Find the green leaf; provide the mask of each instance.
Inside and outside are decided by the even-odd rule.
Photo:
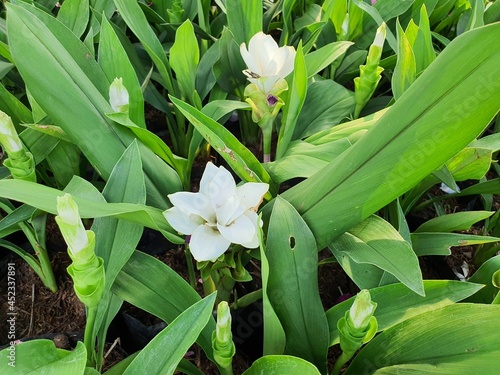
[[[91,218],[111,216],[119,218],[123,218],[131,221],[162,232],[163,235],[172,242],[177,243],[182,243],[184,242],[168,224],[162,214],[162,210],[152,207],[138,204],[124,203],[103,203],[81,197],[77,195],[73,197],[79,208],[79,212],[82,218]],[[53,214],[57,214],[56,203],[57,197],[63,195],[62,191],[38,184],[30,182],[18,180],[0,180],[0,196],[25,203],[29,205]]]
[[[144,116],[144,100],[141,87],[133,66],[128,57],[126,52],[113,28],[107,19],[103,17],[102,21],[99,44],[98,58],[98,62],[107,77],[109,82],[113,82],[114,78],[122,78],[124,87],[125,86],[129,94],[129,115],[131,120],[141,128],[146,128]]]
[[[424,284],[425,296],[420,296],[413,293],[408,293],[407,287],[402,284],[393,284],[370,289],[371,300],[377,303],[377,308],[374,315],[377,319],[378,325],[378,331],[383,331],[403,321],[426,312],[432,311],[465,299],[481,289],[482,285],[469,282],[442,280],[424,280]],[[330,346],[339,343],[339,333],[337,329],[337,321],[344,316],[346,311],[352,306],[355,296],[336,305],[326,312],[330,330]]]
[[[360,140],[318,173],[283,193],[283,197],[295,206],[315,235],[319,249],[323,248],[351,227],[360,222],[411,188],[442,165],[481,133],[498,111],[500,91],[493,89],[492,83],[500,73],[500,65],[496,64],[500,56],[500,44],[496,43],[500,35],[500,24],[494,24],[473,30],[455,39],[422,74],[404,94]],[[428,93],[422,98],[422,92]]]
[[[282,118],[281,126],[279,132],[278,143],[276,153],[276,159],[281,158],[285,152],[294,133],[297,122],[306,98],[307,88],[307,70],[301,44],[299,44],[294,62],[293,79],[285,100],[285,105]]]
[[[312,77],[330,65],[335,61],[343,57],[346,52],[353,43],[348,41],[340,41],[328,44],[312,52],[305,55],[305,62],[307,69],[308,78]]]
[[[441,255],[446,256],[451,254],[450,247],[455,246],[465,246],[496,242],[500,241],[500,238],[494,237],[452,233],[441,233],[437,232],[431,233],[419,232],[411,235],[414,252],[419,256],[430,255]]]
[[[498,288],[493,284],[492,279],[493,275],[500,269],[500,255],[497,255],[484,262],[481,266],[470,278],[469,281],[470,282],[485,284],[485,288],[484,288],[477,293],[467,299],[467,302],[482,303],[491,304],[498,292]]]
[[[271,355],[262,357],[255,361],[250,368],[245,371],[242,375],[288,375],[292,374],[311,375],[319,375],[320,373],[314,365],[300,358],[291,356],[279,355]]]
[[[383,332],[376,337],[359,352],[344,375],[365,374],[399,374],[403,372],[423,374],[447,374],[451,375],[472,373],[489,374],[496,373],[500,349],[498,345],[498,333],[500,329],[500,320],[495,318],[500,314],[500,305],[456,304],[426,313],[405,321]]]
[[[313,235],[295,209],[286,201],[278,197],[275,201],[269,222],[268,234],[266,248],[266,255],[269,265],[269,275],[267,292],[272,305],[282,324],[286,337],[286,353],[299,356],[313,363],[322,371],[326,372],[326,358],[328,343],[328,328],[325,315],[319,295],[317,273],[317,254],[316,245]]]
[[[218,153],[222,156],[235,172],[243,181],[250,182],[270,182],[269,175],[252,152],[239,142],[235,136],[220,124],[188,104],[173,97],[171,97],[172,102],[179,108],[182,113],[193,125],[196,129]]]
[[[173,374],[177,366],[191,345],[194,343],[198,336],[212,316],[212,311],[217,293],[213,293],[202,300],[197,302],[182,313],[164,329],[157,335],[153,339],[137,356],[127,368],[123,374],[126,375],[142,373],[163,374],[169,375]]]
[[[228,28],[233,32],[235,40],[238,46],[242,43],[248,43],[253,36],[260,31],[262,31],[262,19],[263,15],[262,2],[261,0],[234,0],[226,2]]]
[[[461,230],[466,231],[470,229],[472,225],[491,216],[495,212],[485,211],[469,211],[467,212],[460,212],[438,216],[427,221],[421,225],[414,231],[415,233],[424,232],[444,232],[459,231]]]
[[[65,0],[59,10],[57,14],[57,19],[67,26],[79,39],[82,36],[86,29],[89,21],[89,17],[90,13],[89,9],[89,0]]]
[[[297,119],[292,139],[301,139],[312,135],[321,131],[325,131],[328,129],[335,131],[336,126],[344,119],[348,117],[354,110],[355,102],[353,93],[337,83],[330,80],[313,82],[308,88],[307,96]]]
[[[199,54],[198,42],[194,32],[193,26],[189,20],[186,20],[177,30],[175,36],[175,40],[170,50],[170,63],[172,68],[176,74],[176,78],[184,98],[188,100],[192,104],[194,104],[193,95],[195,88],[196,73],[199,60]]]
[[[471,179],[479,180],[479,179],[483,178],[490,168],[492,161],[492,153],[491,149],[466,147],[453,157],[445,165],[452,174],[455,181],[463,181]]]
[[[347,255],[357,263],[369,263],[393,275],[404,284],[415,292],[420,295],[424,295],[422,277],[417,257],[413,251],[411,245],[403,239],[394,227],[380,217],[374,215],[352,228],[330,244],[330,248]]]
[[[52,340],[41,339],[24,342],[15,346],[14,353],[10,359],[11,351],[8,347],[0,352],[0,368],[6,370],[6,373],[14,375],[34,374],[45,375],[69,375],[67,374],[83,375],[86,367],[87,355],[85,347],[82,342],[78,342],[76,348],[72,351],[65,350],[56,348]],[[8,366],[12,360],[14,366]]]
[[[399,22],[397,22],[397,38],[398,42],[397,57],[397,62],[392,76],[391,85],[395,100],[399,99],[404,92],[416,80],[416,62],[414,53],[411,45]]]
[[[146,254],[136,251],[120,272],[112,288],[112,292],[124,300],[170,323],[185,310],[202,299],[196,292],[184,279],[164,263]],[[213,359],[211,339],[212,333],[215,329],[215,320],[211,318],[200,335],[197,341],[205,352],[208,358]]]

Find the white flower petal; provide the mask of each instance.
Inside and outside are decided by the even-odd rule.
[[[233,221],[237,217],[241,215],[246,209],[240,209],[241,205],[241,199],[235,194],[228,198],[225,204],[220,207],[216,208],[216,213],[217,223],[223,225],[227,225]]]
[[[260,67],[257,63],[253,56],[247,51],[245,43],[242,43],[240,47],[240,53],[246,65],[250,71],[259,75],[263,74],[262,73]]]
[[[209,186],[214,177],[216,176],[219,170],[219,168],[212,163],[210,162],[206,164],[202,177],[200,181],[200,185],[199,192],[207,196],[209,195]]]
[[[219,208],[226,204],[229,199],[236,194],[236,185],[233,177],[229,171],[222,166],[221,166],[216,174],[210,183],[209,188],[209,195],[212,206],[214,211],[217,212]]]
[[[163,214],[168,223],[177,231],[183,234],[188,235],[192,234],[198,226],[202,225],[206,222],[203,218],[195,214],[187,214],[178,208],[177,207],[173,207],[163,212]]]
[[[266,194],[270,186],[266,183],[246,183],[241,185],[236,188],[236,195],[240,198],[241,204],[244,208],[244,211],[251,209],[256,210],[261,203],[265,194]]]
[[[192,234],[189,245],[193,257],[198,261],[214,261],[227,250],[231,242],[222,236],[216,228],[205,225],[201,225]]]
[[[168,196],[172,204],[179,209],[188,215],[193,214],[200,216],[206,221],[210,222],[215,223],[215,213],[208,197],[200,193],[182,192],[177,192]]]
[[[256,231],[255,225],[249,217],[245,215],[241,215],[229,225],[225,226],[224,225],[216,224],[221,234],[228,240],[233,243],[237,244],[241,244],[250,242],[254,238]]]
[[[261,221],[256,213],[252,211],[247,211],[245,214],[246,218],[247,216],[253,224],[255,229],[255,234],[251,240],[245,243],[241,243],[241,245],[247,248],[252,248],[250,249],[257,248],[259,245],[258,232],[258,228],[262,226],[262,221]]]

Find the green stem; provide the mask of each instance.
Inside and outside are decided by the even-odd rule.
[[[492,304],[500,304],[500,290],[496,295],[493,301],[492,300]]]
[[[24,222],[19,222],[18,224],[19,226],[25,234],[33,249],[39,261],[40,266],[42,274],[38,274],[44,285],[50,290],[55,293],[58,290],[57,285],[48,254],[45,248],[41,246],[38,242],[32,229]]]
[[[341,355],[336,361],[333,369],[331,375],[337,375],[339,374],[342,367],[351,359],[354,354],[354,352],[348,354],[344,352],[343,351]]]
[[[93,337],[93,332],[96,318],[97,314],[97,306],[92,307],[87,307],[87,317],[85,330],[84,335],[84,344],[86,348],[87,352],[87,365],[93,367],[95,362],[95,351]]]
[[[237,299],[231,306],[231,308],[243,308],[257,301],[262,299],[262,289],[259,289],[249,293],[242,297]]]
[[[207,296],[217,290],[216,286],[211,276],[207,276],[209,277],[203,279],[203,283],[204,295]]]
[[[223,368],[222,366],[220,369],[220,374],[223,375],[234,375],[232,364],[227,367]]]
[[[192,258],[192,256],[188,247],[185,248],[185,253],[187,264],[190,283],[190,285],[194,288],[192,289],[196,289],[196,279]]]
[[[270,162],[271,160],[271,153],[272,131],[272,121],[269,121],[262,126],[261,125],[263,136],[263,162]]]

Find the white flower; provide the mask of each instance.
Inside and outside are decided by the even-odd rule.
[[[83,248],[87,247],[89,242],[87,234],[80,217],[77,205],[70,194],[67,193],[63,196],[57,197],[57,207],[58,215],[55,219],[60,229],[64,239],[67,244],[70,251],[74,255],[81,251]]]
[[[166,219],[174,229],[183,234],[191,236],[189,244],[192,255],[197,261],[215,260],[227,250],[231,243],[239,244],[248,248],[258,248],[258,228],[260,224],[256,211],[269,187],[267,183],[246,183],[237,187],[231,174],[222,166],[218,168],[211,163],[208,163],[200,182],[200,188],[198,193],[184,192],[177,192],[168,196],[174,206],[163,213]]]
[[[248,69],[242,72],[247,76],[249,81],[257,85],[262,92],[266,94],[270,92],[275,83],[279,80],[284,78],[293,71],[296,51],[293,47],[288,46],[280,47],[271,36],[267,35],[262,32],[258,32],[251,39],[247,50],[245,43],[241,44],[240,49],[240,53],[248,68]]]
[[[115,78],[110,86],[109,91],[109,101],[112,108],[116,112],[128,113],[129,105],[129,96],[128,92],[126,88],[123,84],[122,78]]]
[[[377,304],[371,301],[371,297],[369,291],[365,289],[363,289],[356,295],[355,300],[349,311],[349,318],[352,324],[354,329],[364,330],[367,328],[376,308]]]

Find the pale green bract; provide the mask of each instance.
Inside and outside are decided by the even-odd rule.
[[[70,194],[67,193],[63,196],[57,197],[57,206],[58,216],[56,216],[56,220],[66,243],[73,256],[79,252],[89,244],[87,233],[81,221],[77,205]]]
[[[10,153],[17,152],[23,149],[23,145],[14,127],[11,117],[4,113],[5,112],[0,111],[0,142],[3,147],[8,154]]]
[[[115,78],[111,84],[109,90],[109,101],[111,106],[115,112],[128,113],[129,109],[129,94],[126,88],[123,84],[123,80],[120,76],[120,78]]]
[[[173,228],[182,234],[191,235],[189,243],[190,249],[194,258],[199,261],[215,260],[227,250],[231,243],[238,244],[248,248],[255,248],[259,245],[257,233],[260,223],[256,211],[269,187],[267,183],[246,183],[237,187],[232,174],[222,166],[218,168],[212,163],[208,163],[200,182],[200,189],[198,193],[180,192],[168,195],[173,207],[163,212],[166,219]]]

